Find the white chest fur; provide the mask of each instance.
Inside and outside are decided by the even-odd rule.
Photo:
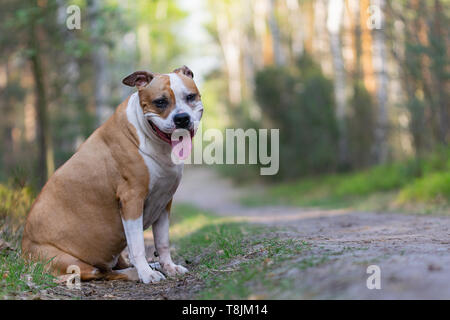
[[[165,210],[167,205],[172,198],[178,186],[181,179],[183,166],[175,166],[168,168],[163,167],[157,164],[151,164],[148,168],[150,175],[149,193],[144,205],[144,214],[143,218],[144,224],[144,229],[146,229],[158,219],[160,214]]]
[[[167,205],[172,198],[180,182],[183,170],[183,164],[176,165],[172,162],[170,157],[171,147],[154,135],[145,119],[144,119],[142,110],[139,104],[139,98],[137,93],[134,93],[129,100],[127,108],[127,117],[136,129],[140,141],[139,152],[143,158],[150,176],[149,187],[149,192],[144,204],[143,221],[145,230],[158,219],[160,215],[165,209]]]

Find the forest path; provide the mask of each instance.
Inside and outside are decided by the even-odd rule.
[[[335,210],[308,209],[284,206],[245,207],[239,203],[239,198],[249,192],[256,192],[261,186],[238,187],[209,168],[187,167],[174,200],[175,206],[182,203],[235,220],[267,225],[267,234],[273,234],[271,227],[277,227],[290,238],[308,243],[311,249],[293,257],[277,271],[280,278],[289,282],[289,288],[277,294],[275,298],[290,299],[450,299],[450,217],[445,217],[384,213],[357,212],[343,209]],[[181,278],[170,278],[152,285],[128,281],[95,281],[82,283],[81,290],[67,290],[64,285],[49,290],[49,294],[39,295],[42,299],[193,299],[204,287],[202,281],[192,272],[196,269],[188,266],[191,272]],[[366,269],[372,265],[379,266],[381,273],[381,289],[368,289],[366,284],[369,276]],[[152,258],[153,244],[151,232],[146,232],[147,256]],[[274,275],[263,275],[261,281]],[[304,261],[312,262],[306,269]],[[274,298],[270,295],[263,298]]]
[[[245,221],[289,228],[292,237],[313,244],[313,254],[320,256],[327,255],[327,262],[304,270],[292,269],[289,275],[295,279],[295,286],[311,298],[390,299],[450,299],[450,217],[423,216],[402,214],[359,212],[348,210],[329,210],[307,209],[280,206],[251,208],[239,205],[239,199],[250,187],[239,187],[219,175],[213,169],[188,167],[185,171],[181,184],[176,194],[174,202],[191,204],[201,209],[208,210],[220,215],[236,217]],[[381,289],[369,290],[366,285],[367,278],[371,275],[366,272],[369,265],[379,266],[381,273]],[[285,298],[289,298],[291,294],[287,292]]]

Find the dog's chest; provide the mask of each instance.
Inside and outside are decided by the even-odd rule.
[[[150,179],[149,188],[149,192],[144,204],[144,211],[143,215],[144,229],[146,229],[157,220],[162,212],[166,209],[167,205],[172,198],[180,182],[182,174],[182,167],[178,166],[168,167],[170,168],[163,167],[157,164],[152,163],[149,167]]]

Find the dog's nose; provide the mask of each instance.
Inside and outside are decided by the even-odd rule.
[[[190,117],[188,113],[177,113],[173,118],[176,128],[181,128],[185,129],[189,127],[190,123]]]

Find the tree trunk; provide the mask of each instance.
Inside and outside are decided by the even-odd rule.
[[[348,0],[347,4],[349,8],[350,29],[352,41],[353,61],[353,68],[352,72],[353,82],[355,83],[362,80],[364,76],[362,68],[361,60],[362,52],[361,31],[360,16],[360,0]]]
[[[255,54],[255,58],[257,59],[258,63],[257,62],[258,67],[269,65],[273,64],[274,57],[272,39],[270,34],[267,29],[268,2],[266,1],[251,1],[252,5],[253,12],[253,25],[255,32],[255,36],[257,40],[260,44],[260,51]]]
[[[38,182],[40,186],[43,186],[48,178],[53,174],[55,167],[53,155],[53,151],[47,109],[47,94],[44,79],[42,66],[39,35],[37,31],[38,27],[35,20],[31,20],[29,32],[30,40],[29,46],[32,52],[30,59],[35,87],[36,103],[36,107],[38,130],[38,146],[39,150],[38,157]]]
[[[410,69],[410,65],[417,61],[415,52],[406,50],[406,40],[414,38],[408,28],[404,28],[403,30],[399,29],[395,30],[391,36],[389,48],[391,55],[396,63],[399,67],[399,72],[401,84],[406,97],[406,102],[409,112],[410,120],[408,125],[412,140],[414,150],[417,157],[422,157],[427,151],[430,145],[427,141],[428,137],[426,123],[429,122],[423,108],[417,104],[415,96],[420,84],[411,73]],[[392,6],[388,1],[386,9],[392,25],[398,22],[402,22],[406,25],[409,25],[404,16],[396,12]],[[417,38],[417,34],[414,24],[411,28]],[[406,6],[401,7],[406,11]]]
[[[280,32],[278,24],[276,17],[276,5],[275,0],[269,0],[269,27],[271,32],[273,49],[275,64],[278,65],[283,65],[284,63],[284,58],[281,45]]]
[[[242,100],[241,79],[241,53],[239,43],[240,45],[240,31],[236,25],[232,25],[229,20],[227,11],[230,10],[231,17],[235,17],[238,13],[235,6],[234,8],[231,4],[229,10],[223,5],[219,7],[218,14],[216,21],[219,42],[223,52],[228,78],[228,94],[229,100],[234,107],[240,104]]]
[[[444,67],[436,63],[434,65],[435,86],[437,91],[437,100],[439,116],[439,142],[445,145],[449,144],[450,134],[449,121],[450,103],[448,95],[448,78],[445,66],[448,60],[448,55],[445,54],[448,52],[449,45],[448,36],[441,25],[441,21],[444,20],[443,16],[444,12],[441,2],[438,0],[434,0],[434,16],[433,33],[435,38],[440,40],[440,42],[435,42],[434,45],[437,51],[437,56],[443,59],[444,61]]]
[[[306,23],[307,25],[305,33],[305,48],[307,52],[311,54],[313,51],[313,43],[315,32],[315,27],[314,29],[315,22],[315,18],[314,5],[313,1],[306,1],[301,4],[304,8],[305,16],[307,22]]]
[[[370,0],[361,0],[359,4],[360,10],[360,16],[361,38],[361,63],[363,78],[366,89],[372,94],[375,94],[376,86],[374,75],[373,63],[372,50],[373,47],[371,29],[370,31],[367,25],[367,22],[370,16],[369,17],[368,9],[370,5]]]
[[[387,135],[388,125],[387,98],[388,76],[386,69],[386,51],[385,28],[384,14],[385,10],[385,0],[375,0],[374,5],[378,6],[382,12],[381,17],[381,29],[373,29],[373,63],[376,79],[377,115],[375,132],[374,136],[375,140],[373,151],[376,163],[382,163],[386,162],[388,154],[388,146]]]
[[[291,49],[294,60],[302,55],[304,51],[304,45],[303,41],[304,35],[304,31],[302,27],[303,14],[300,10],[299,4],[297,0],[287,0],[286,5],[287,4],[289,25],[291,26]]]
[[[333,59],[334,75],[334,85],[336,109],[336,114],[338,121],[340,131],[339,140],[339,154],[338,154],[340,166],[345,168],[348,164],[348,145],[346,121],[347,110],[346,87],[346,73],[341,48],[340,32],[344,6],[344,0],[329,0],[328,7],[328,11],[327,26],[330,38],[330,47]]]
[[[107,67],[108,55],[107,57],[108,50],[105,44],[101,43],[101,39],[98,38],[99,30],[98,20],[101,4],[100,0],[91,0],[89,3],[90,21],[91,31],[93,35],[91,40],[93,43],[97,43],[97,47],[93,48],[92,58],[94,69],[95,106],[96,113],[97,125],[100,125],[107,120],[112,113],[112,109],[108,107],[108,98],[110,94],[109,80]]]

